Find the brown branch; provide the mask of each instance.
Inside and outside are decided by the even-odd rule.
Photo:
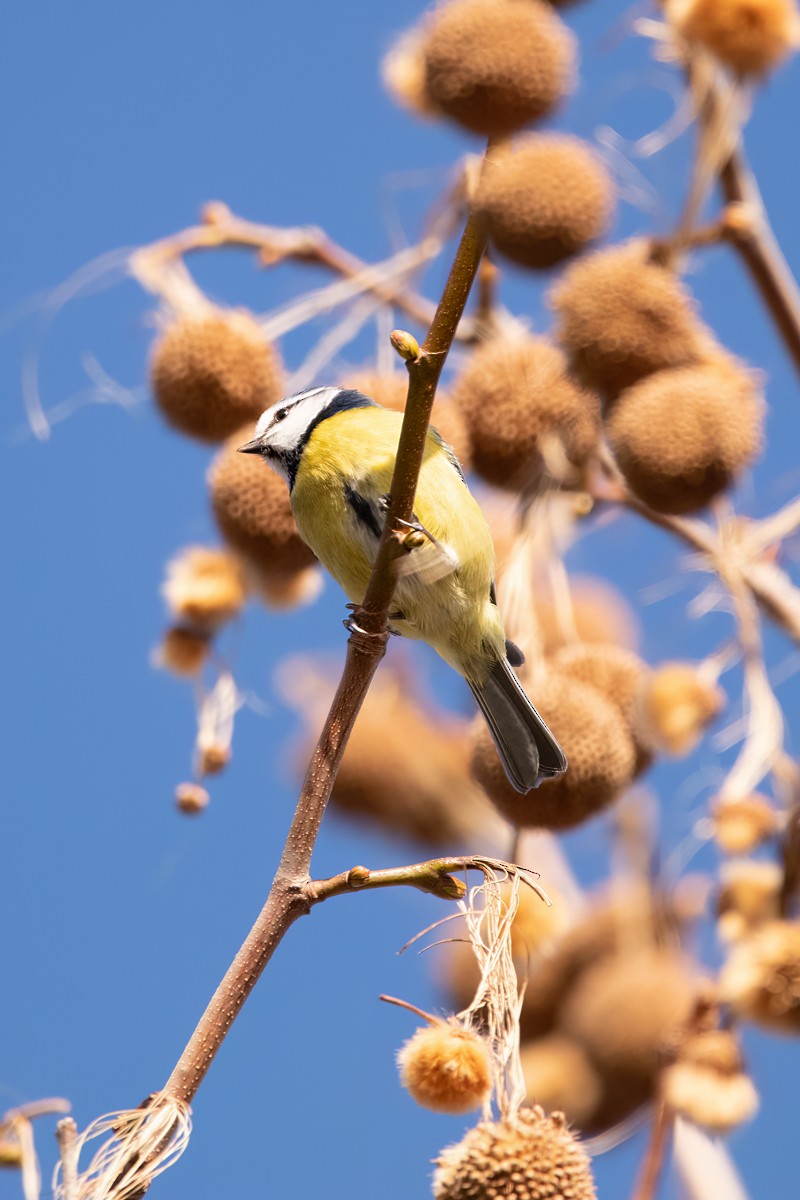
[[[657,1105],[651,1124],[651,1135],[634,1189],[631,1200],[655,1200],[660,1179],[665,1162],[666,1152],[674,1122],[674,1114],[664,1101],[660,1101]]]
[[[466,886],[463,880],[454,877],[451,872],[481,869],[480,861],[469,857],[462,856],[436,859],[404,867],[373,870],[363,866],[357,866],[325,880],[310,881],[304,889],[307,900],[312,905],[336,896],[385,887],[402,886],[411,886],[429,894],[448,900],[461,900],[466,894]]]
[[[373,570],[362,606],[356,611],[343,674],[307,772],[273,884],[264,908],[209,1004],[165,1086],[164,1094],[187,1102],[192,1100],[228,1031],[283,936],[294,921],[309,910],[310,863],[319,828],[346,744],[359,710],[383,654],[388,636],[386,621],[396,581],[395,560],[401,549],[393,533],[399,519],[410,520],[437,382],[459,324],[485,245],[485,233],[477,218],[470,213],[440,302],[419,355],[409,366],[409,388],[391,488],[391,502]]]

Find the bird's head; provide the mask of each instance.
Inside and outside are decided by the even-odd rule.
[[[326,419],[349,409],[370,406],[376,403],[358,391],[325,385],[285,397],[263,413],[257,422],[254,439],[239,448],[240,452],[260,454],[293,485],[303,451],[315,429]]]

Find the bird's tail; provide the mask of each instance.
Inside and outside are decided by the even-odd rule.
[[[528,698],[506,657],[495,664],[487,680],[481,684],[467,680],[487,723],[509,782],[519,793],[525,793],[538,786],[542,780],[563,773],[567,767],[566,757],[557,742]]]

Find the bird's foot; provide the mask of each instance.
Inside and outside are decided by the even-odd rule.
[[[394,530],[393,535],[408,553],[425,545],[426,541],[430,541],[435,546],[439,545],[437,540],[416,518],[410,522],[398,518],[397,524],[404,528]]]

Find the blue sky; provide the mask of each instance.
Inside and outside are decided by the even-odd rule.
[[[171,788],[186,775],[195,720],[188,690],[148,664],[164,621],[158,590],[164,562],[182,545],[214,536],[203,487],[209,452],[164,430],[146,398],[144,382],[153,306],[130,281],[73,301],[46,327],[46,298],[54,287],[100,254],[150,241],[193,222],[202,201],[221,198],[242,215],[276,224],[317,224],[366,260],[389,254],[398,218],[410,239],[462,153],[478,146],[446,126],[420,123],[391,105],[377,79],[380,54],[419,11],[365,3],[218,6],[204,0],[102,4],[77,1],[69,6],[29,4],[7,12],[0,67],[5,240],[0,291],[3,511],[6,515],[4,754],[4,860],[0,891],[5,920],[0,1109],[50,1093],[69,1097],[80,1126],[109,1109],[134,1105],[162,1083],[266,894],[292,808],[294,716],[282,708],[271,680],[286,652],[343,654],[342,597],[332,585],[316,607],[285,616],[249,611],[237,646],[237,674],[264,709],[240,714],[231,769],[213,787],[213,805],[200,821],[181,820],[172,809]],[[394,951],[442,910],[417,893],[384,893],[330,902],[292,930],[227,1041],[194,1105],[196,1129],[188,1154],[157,1186],[161,1196],[350,1194],[379,1187],[386,1200],[426,1193],[429,1161],[465,1124],[419,1111],[395,1083],[394,1051],[412,1029],[404,1015],[376,1003],[379,992],[403,995],[430,1009],[441,1003],[426,960]],[[796,379],[741,270],[727,250],[713,250],[693,266],[692,284],[722,342],[767,373],[769,454],[740,492],[743,511],[763,514],[791,497],[798,487]],[[628,37],[631,12],[610,0],[593,0],[566,13],[582,42],[581,85],[554,123],[593,139],[604,124],[635,138],[669,117],[668,70],[652,62],[647,43]],[[676,575],[682,554],[666,537],[622,521],[578,543],[569,565],[612,578],[642,614],[644,655],[651,660],[707,652],[729,632],[724,617],[690,622],[684,608],[698,585],[689,575],[676,595],[648,608],[642,591]],[[800,73],[789,66],[758,95],[747,141],[774,224],[791,263],[800,261],[792,119],[800,100]],[[754,1035],[747,1041],[764,1102],[760,1120],[734,1140],[734,1152],[754,1195],[779,1194],[793,1159],[792,1082],[782,1041]],[[27,434],[20,375],[31,347],[37,352],[44,405],[58,407],[86,389],[85,354],[141,399],[132,416],[115,407],[82,406],[41,443]],[[265,312],[323,276],[300,268],[265,275],[239,254],[198,263],[198,278],[215,296]],[[654,772],[667,849],[686,839],[719,766],[708,746],[690,761]],[[636,204],[621,204],[614,236],[665,226],[680,202],[689,144],[686,137],[641,168],[664,209],[655,219]],[[314,864],[320,876],[360,861],[380,865],[417,858],[417,850],[329,821]],[[540,329],[547,326],[542,280],[509,270],[502,297]],[[642,1145],[637,1139],[596,1164],[601,1196],[626,1195]],[[609,836],[599,822],[569,841],[583,878],[598,878],[608,866]],[[424,651],[413,660],[442,699],[466,710],[459,684]],[[292,337],[284,350],[296,366],[319,328]],[[374,328],[344,357],[355,363],[375,352]],[[786,663],[791,648],[770,634],[770,663]],[[50,1126],[42,1125],[41,1151],[47,1174],[53,1160]],[[18,1178],[3,1174],[0,1200],[18,1195]],[[790,714],[799,690],[791,678],[780,692]],[[437,264],[425,284],[432,296],[446,267]]]

